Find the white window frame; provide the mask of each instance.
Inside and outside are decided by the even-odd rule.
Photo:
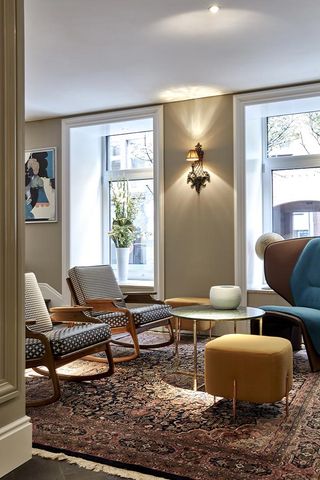
[[[105,233],[110,227],[110,201],[111,203],[109,183],[112,182],[120,181],[124,179],[129,181],[136,180],[154,180],[154,168],[155,164],[153,161],[153,166],[150,168],[128,169],[114,170],[110,170],[106,168],[103,169],[103,193],[104,199],[103,203],[104,207],[103,209],[104,213],[103,215],[104,229]],[[106,236],[104,237],[103,252],[103,257],[105,261],[110,261],[110,238]],[[136,279],[134,280],[129,280],[127,283],[131,285],[136,283],[145,282],[141,279]],[[154,209],[155,211],[156,200],[155,195],[153,195]],[[107,158],[108,153],[107,151],[105,157]],[[147,280],[146,285],[150,284]],[[155,274],[155,265],[154,267],[154,276]]]
[[[155,262],[154,269],[154,281],[153,290],[157,290],[157,298],[163,298],[164,294],[164,189],[163,166],[163,106],[152,106],[149,107],[81,116],[62,120],[62,223],[62,294],[64,303],[70,301],[70,294],[65,280],[70,266],[70,198],[69,194],[70,188],[70,133],[72,128],[107,124],[145,118],[145,117],[153,118],[153,137],[154,159],[153,173],[154,179],[154,255]]]
[[[265,157],[263,161],[262,187],[263,193],[263,224],[265,232],[271,232],[273,228],[272,215],[272,172],[279,170],[286,170],[317,167],[320,167],[320,155],[311,154],[313,155],[293,156],[269,157]]]
[[[247,176],[247,150],[246,137],[247,133],[246,122],[246,110],[248,107],[255,106],[267,111],[270,104],[274,103],[291,101],[293,109],[292,114],[296,109],[296,105],[300,102],[309,103],[314,101],[315,97],[320,102],[320,83],[302,86],[277,89],[252,93],[235,95],[233,104],[234,108],[234,205],[235,239],[234,249],[235,255],[235,282],[241,287],[243,294],[243,303],[246,304],[248,285],[247,267],[249,257],[255,256],[254,249],[254,244],[256,239],[248,238],[247,231],[247,214],[246,210],[247,202],[247,188],[246,184]],[[261,117],[272,116],[270,112],[262,114]],[[318,103],[315,107],[308,110],[320,110]],[[264,226],[261,221],[261,234]],[[261,166],[261,178],[262,176],[262,164]]]

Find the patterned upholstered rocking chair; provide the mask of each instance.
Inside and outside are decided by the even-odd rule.
[[[65,326],[54,328],[44,300],[34,273],[25,273],[25,306],[26,328],[25,353],[26,357],[26,368],[33,368],[36,372],[50,377],[53,385],[53,394],[48,398],[27,402],[27,406],[35,406],[46,405],[57,401],[60,397],[60,391],[59,378],[75,381],[84,381],[102,378],[112,375],[114,371],[114,365],[110,345],[111,332],[108,325],[99,323],[85,323],[70,327]],[[56,369],[75,360],[98,352],[105,352],[108,363],[108,368],[96,374],[82,375],[72,375],[58,374]],[[70,307],[62,309],[72,311],[73,321],[82,322],[87,322],[91,319],[83,315],[79,309],[74,310]],[[47,367],[46,371],[41,367]]]
[[[281,241],[270,244],[265,250],[264,257],[265,277],[270,287],[292,305],[288,306],[274,306],[268,305],[260,307],[266,311],[263,321],[263,335],[283,336],[289,339],[294,344],[299,342],[302,334],[310,365],[312,371],[320,371],[320,237],[315,238],[299,238]]]
[[[134,352],[130,355],[114,358],[115,363],[135,359],[139,354],[141,349],[164,347],[173,343],[174,337],[171,321],[172,317],[169,306],[160,301],[154,300],[149,293],[131,293],[125,296],[122,293],[118,284],[111,266],[109,265],[99,265],[97,266],[77,266],[70,269],[67,281],[75,304],[85,306],[91,306],[93,310],[89,314],[102,322],[106,322],[111,328],[112,333],[128,333],[132,339],[133,344],[116,340],[111,340],[115,343],[127,347],[134,347]],[[154,344],[140,345],[137,334],[155,327],[164,325],[167,326],[169,331],[169,339],[162,343]],[[143,304],[143,306],[130,307],[130,303]],[[112,312],[116,317],[110,318]]]

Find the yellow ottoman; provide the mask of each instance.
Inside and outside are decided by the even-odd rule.
[[[210,304],[210,301],[208,297],[177,297],[173,298],[165,299],[165,303],[169,305],[173,308],[185,306],[198,305],[203,305]],[[205,331],[210,329],[210,321],[200,320],[202,321],[197,321],[197,331]],[[187,320],[181,319],[181,330],[188,330],[193,331],[193,322]],[[211,323],[211,327],[215,326],[213,320]]]
[[[292,386],[293,356],[291,342],[283,338],[240,334],[228,334],[208,342],[205,348],[205,388],[207,393],[217,396],[233,399],[233,413],[236,414],[236,400],[241,400],[258,403],[271,403],[286,397],[286,415],[288,411],[288,394]]]

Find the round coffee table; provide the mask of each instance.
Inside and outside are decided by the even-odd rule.
[[[193,378],[193,390],[198,390],[197,356],[197,321],[206,320],[217,322],[233,322],[234,329],[234,333],[237,333],[237,322],[240,321],[255,319],[260,319],[259,328],[260,336],[262,333],[262,318],[265,313],[262,309],[251,307],[239,307],[234,310],[219,310],[215,309],[210,305],[194,305],[190,306],[179,307],[171,309],[172,315],[176,318],[175,345],[175,349],[176,363],[179,364],[180,323],[180,319],[185,319],[193,322],[193,340],[194,352],[193,356],[194,360],[194,366],[193,371],[191,374]],[[190,375],[190,372],[180,372],[177,373]]]

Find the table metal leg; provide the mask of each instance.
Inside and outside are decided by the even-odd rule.
[[[193,334],[194,354],[194,363],[193,382],[193,390],[196,391],[197,391],[197,321],[195,320],[193,320]]]
[[[193,381],[193,390],[196,391],[198,390],[198,364],[197,341],[197,321],[195,318],[193,321],[193,369],[188,371],[179,371],[180,362],[179,347],[180,340],[181,334],[181,320],[179,317],[175,317],[175,366],[176,373],[184,375],[190,375]],[[202,386],[201,384],[199,388]]]
[[[175,317],[175,356],[176,364],[177,368],[179,364],[179,347],[181,332],[181,319],[177,317]]]
[[[212,338],[212,322],[210,319],[210,323],[209,336],[210,341]]]
[[[234,325],[234,334],[238,333],[237,332],[237,323],[234,319],[233,323]]]
[[[259,320],[259,334],[260,336],[263,335],[263,317],[260,317]]]

